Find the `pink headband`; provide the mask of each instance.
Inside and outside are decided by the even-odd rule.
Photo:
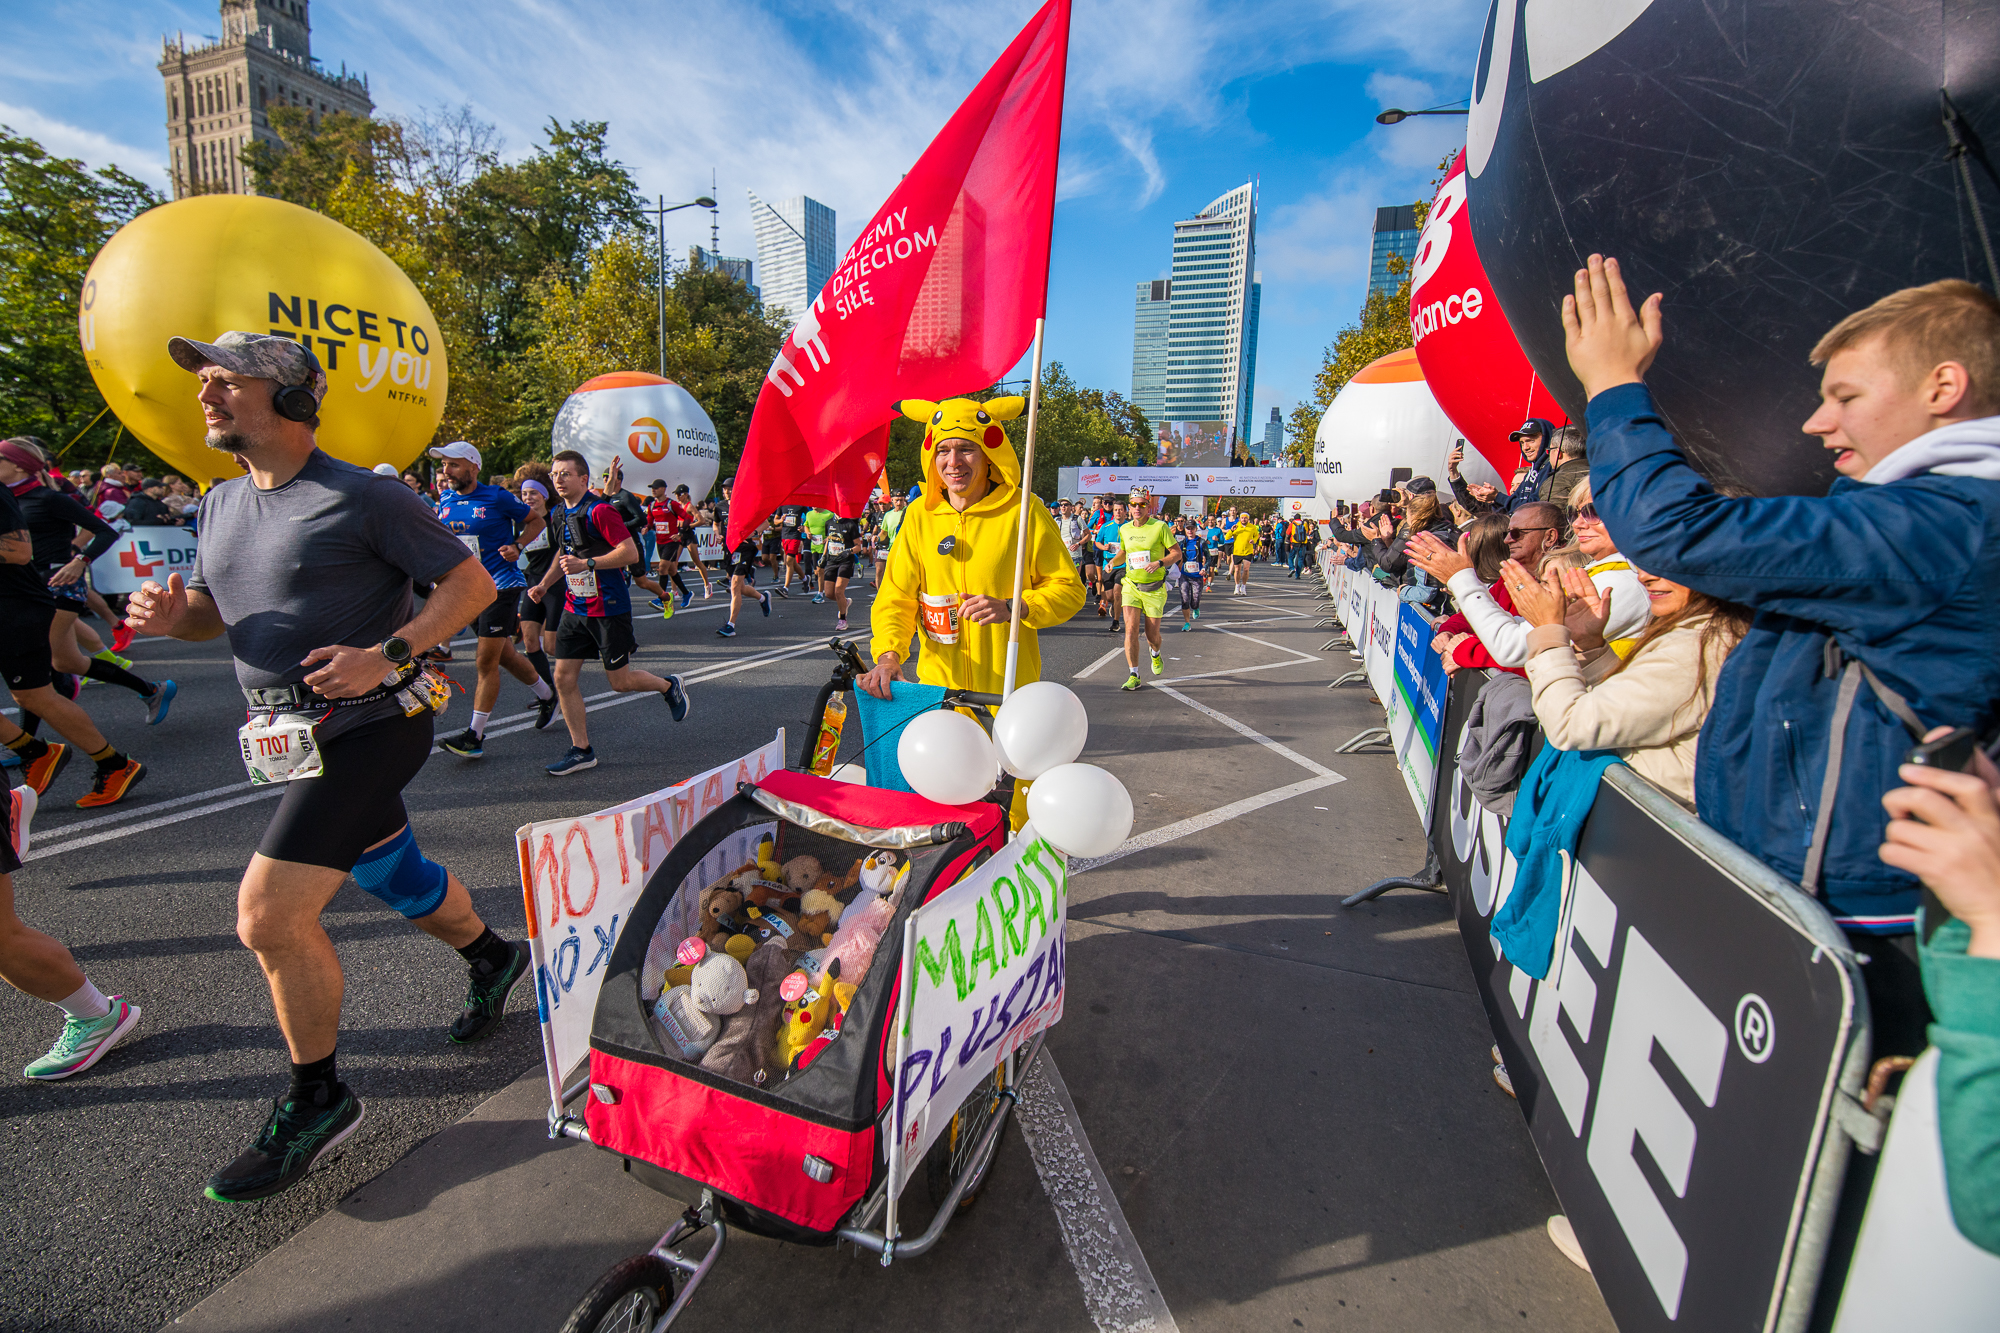
[[[47,471],[48,465],[36,451],[25,444],[13,439],[0,440],[0,457],[4,457],[32,474],[39,475]]]

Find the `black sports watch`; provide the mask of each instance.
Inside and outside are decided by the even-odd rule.
[[[595,571],[596,568],[594,558],[586,558],[586,568],[590,571]]]
[[[409,663],[413,656],[411,648],[407,641],[399,637],[391,636],[383,641],[379,648],[386,661],[397,668]]]

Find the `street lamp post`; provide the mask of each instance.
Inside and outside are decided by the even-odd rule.
[[[1376,122],[1385,125],[1394,125],[1412,116],[1435,115],[1469,115],[1469,110],[1462,108],[1437,108],[1413,111],[1391,108],[1377,114]]]
[[[657,196],[656,214],[658,245],[658,331],[660,376],[666,379],[666,304],[665,297],[666,275],[664,220],[667,213],[690,207],[714,209],[718,206],[713,198],[703,195],[690,202],[667,206],[663,196]]]

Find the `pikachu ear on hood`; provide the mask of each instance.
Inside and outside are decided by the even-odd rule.
[[[1019,418],[1026,411],[1027,401],[1023,396],[1007,396],[991,399],[980,405],[994,421],[1007,421]]]
[[[933,420],[939,409],[939,404],[933,401],[917,399],[905,399],[894,404],[895,409],[909,419],[927,425],[933,424]]]

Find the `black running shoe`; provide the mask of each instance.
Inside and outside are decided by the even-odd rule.
[[[248,1150],[210,1178],[203,1193],[211,1200],[228,1203],[247,1202],[279,1194],[302,1180],[317,1160],[351,1135],[364,1119],[364,1104],[342,1083],[326,1106],[282,1099],[274,1102],[272,1114]]]
[[[478,758],[483,756],[483,740],[468,727],[460,732],[438,742],[440,748],[448,752],[463,758]]]
[[[461,1014],[453,1021],[449,1031],[450,1040],[457,1043],[470,1043],[487,1035],[501,1020],[511,989],[530,971],[531,953],[525,942],[513,942],[513,955],[507,967],[496,971],[483,962],[470,965],[470,984]]]
[[[684,721],[690,710],[690,700],[681,676],[677,674],[670,674],[665,677],[671,689],[663,696],[669,708],[673,720],[678,722]]]
[[[545,699],[538,699],[535,704],[536,715],[534,725],[535,729],[539,731],[546,729],[557,714],[559,707],[559,699],[553,692]]]

